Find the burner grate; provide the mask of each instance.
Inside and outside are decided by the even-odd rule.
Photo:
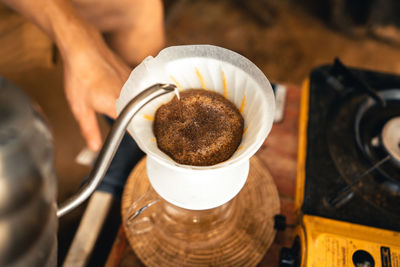
[[[378,93],[384,99],[387,105],[383,106],[370,97],[361,105],[356,114],[354,129],[357,147],[372,166],[376,164],[376,163],[389,155],[391,160],[379,167],[375,176],[381,183],[387,180],[387,184],[392,183],[396,183],[396,185],[391,185],[387,190],[395,189],[396,187],[400,190],[400,167],[396,161],[396,151],[400,150],[397,145],[394,149],[391,145],[384,145],[384,140],[388,144],[389,137],[394,137],[397,133],[392,133],[389,128],[392,128],[388,123],[398,117],[400,118],[400,89],[394,89],[390,90],[384,90]],[[386,135],[382,136],[386,125],[390,126],[386,128]],[[391,149],[392,153],[388,153],[389,149]],[[396,192],[400,195],[400,191]],[[400,139],[396,141],[399,143]]]
[[[400,77],[393,75],[362,70],[350,69],[353,73],[362,79],[377,91],[378,99],[384,98],[384,105],[368,92],[358,89],[353,85],[347,76],[339,74],[332,64],[314,70],[310,77],[310,86],[307,131],[307,147],[305,173],[305,189],[302,210],[304,214],[320,216],[338,220],[392,230],[400,231],[400,187],[399,166],[389,157],[381,136],[386,124],[392,119],[400,116],[399,109],[400,89],[388,89],[392,88],[400,88]],[[332,206],[328,200],[347,188],[351,188],[349,200],[344,205]],[[372,115],[378,115],[374,121],[370,119]],[[378,112],[378,107],[384,107],[383,112]],[[371,127],[371,132],[365,131],[366,127]]]

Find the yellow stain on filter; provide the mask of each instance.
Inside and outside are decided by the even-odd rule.
[[[242,137],[243,136],[246,134],[246,133],[248,129],[248,126],[246,126],[243,131]]]
[[[222,77],[223,87],[224,93],[224,97],[228,99],[228,94],[227,83],[225,74],[223,70],[221,71],[222,73]]]
[[[240,113],[242,113],[245,107],[246,99],[246,95],[244,95],[242,99],[242,101],[239,109]]]
[[[206,91],[206,88],[203,76],[202,75],[198,69],[199,68],[195,68],[195,71],[198,78],[201,84],[202,89],[205,89]]]
[[[169,75],[170,79],[174,82],[177,87],[178,87],[179,91],[183,91],[183,88],[180,83],[176,80],[174,76],[170,75],[170,77]]]
[[[151,142],[155,142],[154,143],[156,142],[156,138],[152,137],[154,138],[151,138]]]
[[[237,149],[238,152],[240,150],[243,149],[243,145],[240,145]]]
[[[147,114],[145,114],[143,115],[144,119],[151,121],[154,121],[154,116]]]

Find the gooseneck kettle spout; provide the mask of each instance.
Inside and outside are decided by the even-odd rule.
[[[155,84],[144,90],[130,101],[125,107],[117,118],[110,132],[107,137],[95,163],[93,168],[89,174],[88,181],[80,191],[62,204],[60,206],[57,212],[57,216],[60,217],[64,215],[84,202],[95,190],[101,182],[110,164],[131,120],[144,105],[156,98],[162,95],[172,92],[177,91],[177,87],[172,84]]]

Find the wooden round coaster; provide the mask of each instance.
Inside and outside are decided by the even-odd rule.
[[[122,198],[122,212],[123,226],[130,245],[140,260],[147,266],[254,266],[259,263],[272,243],[276,233],[274,229],[274,216],[280,212],[280,204],[277,189],[268,171],[257,158],[253,156],[250,160],[250,172],[246,183],[242,190],[234,199],[218,208],[202,211],[192,211],[179,208],[163,200],[152,202],[152,199],[157,199],[158,195],[153,191],[147,177],[145,159],[139,162],[131,174],[126,184]],[[142,210],[141,214],[132,220],[132,212],[141,208],[145,203],[155,203],[146,209]]]

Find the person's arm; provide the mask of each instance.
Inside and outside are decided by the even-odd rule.
[[[63,60],[64,72],[64,83],[66,96],[72,111],[79,124],[82,134],[91,150],[98,150],[101,146],[101,136],[95,113],[96,111],[114,118],[116,115],[115,102],[125,81],[129,77],[130,68],[108,48],[98,30],[81,18],[68,0],[0,0],[32,21],[51,37],[59,49]]]

